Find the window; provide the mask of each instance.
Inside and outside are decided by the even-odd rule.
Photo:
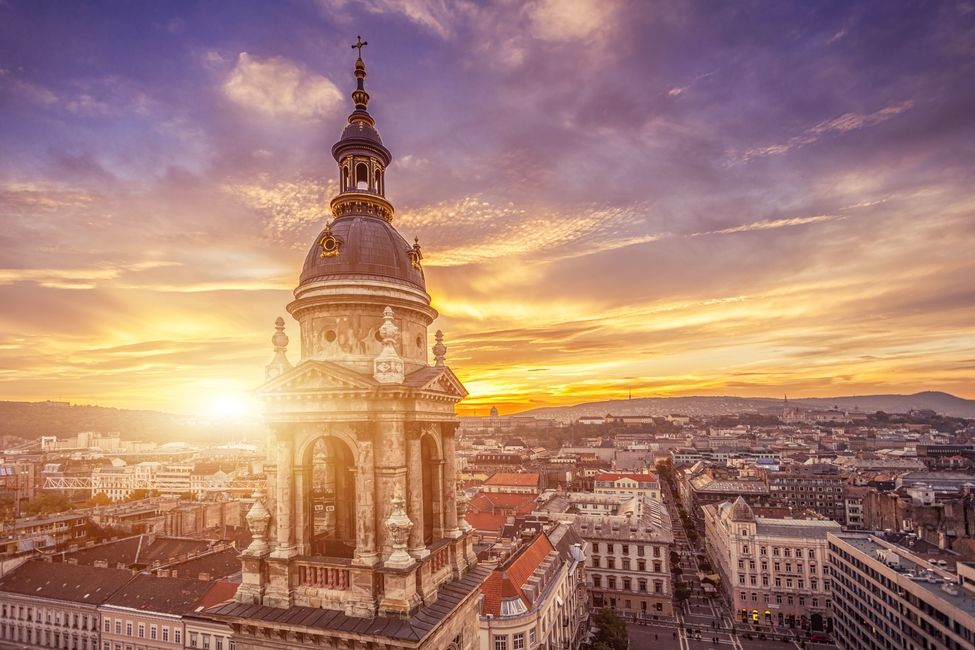
[[[645,579],[639,579],[638,582],[639,591],[645,593],[647,590],[647,580]]]
[[[749,546],[746,544],[744,544],[743,547],[743,552],[744,554],[748,554],[749,552]]]
[[[593,575],[593,586],[596,588],[601,588],[602,584],[601,576],[597,575]]]
[[[536,631],[534,628],[529,631],[529,641],[532,647],[535,645],[537,641]]]
[[[658,546],[654,546],[653,549],[653,557],[660,557],[660,547]]]
[[[609,589],[614,590],[616,589],[616,580],[615,576],[609,576],[607,579],[608,587]]]
[[[781,563],[779,562],[775,562],[774,565],[774,571],[776,572],[780,572],[781,570]]]
[[[223,650],[223,646],[224,638],[218,636],[214,638],[215,644],[215,650]]]
[[[203,650],[210,650],[210,642],[211,638],[209,634],[201,634]]]
[[[512,650],[525,650],[525,636],[524,632],[513,633],[512,640]]]
[[[768,587],[769,585],[769,579],[767,575],[763,575],[762,578],[762,583],[763,587]]]
[[[631,591],[631,579],[628,577],[624,577],[622,580],[623,590],[626,591]]]
[[[103,631],[106,633],[110,633],[111,629],[111,623],[109,618],[105,618],[104,620],[104,624]]]
[[[816,590],[818,587],[818,579],[816,578],[812,578],[811,577],[810,582],[811,589]]]
[[[750,584],[752,586],[756,586],[756,582],[757,578],[754,574],[749,576]]]
[[[158,627],[155,625],[151,625],[150,628],[150,640],[157,640],[158,636]]]
[[[808,549],[808,556],[806,556],[810,559],[815,559],[815,550],[813,549]]]
[[[592,552],[595,553],[599,553],[600,551],[600,546],[598,542],[593,542],[592,548]]]
[[[115,634],[120,635],[122,632],[122,621],[116,618],[115,623]]]
[[[787,557],[791,557],[791,549],[787,548],[785,548],[784,551],[784,556]]]
[[[745,569],[744,568],[744,562],[743,560],[739,560],[738,563],[738,568],[741,570]]]
[[[762,561],[761,564],[761,570],[764,571],[768,571],[768,564],[766,561]]]
[[[133,634],[133,623],[131,622],[126,622],[126,635],[128,636],[132,636]]]
[[[805,605],[805,600],[804,596],[799,596],[798,599],[798,604],[800,607],[804,607]]]
[[[174,628],[173,633],[173,641],[178,644],[182,642],[182,630],[179,628]]]
[[[760,549],[760,554],[763,555],[767,555],[767,547],[765,546],[761,546]]]
[[[773,556],[778,556],[780,555],[780,551],[779,547],[773,547]]]
[[[629,545],[623,543],[622,548],[622,554],[625,555],[629,554]]]
[[[663,593],[663,581],[658,579],[654,581],[654,593],[660,594]]]
[[[195,648],[199,647],[198,644],[198,634],[195,632],[190,632],[188,635],[188,644],[190,648]]]
[[[812,597],[812,606],[813,608],[817,608],[819,605],[818,598],[814,597],[813,599]]]
[[[165,626],[161,628],[161,640],[165,642],[169,642],[169,628]]]
[[[658,573],[662,572],[662,565],[661,561],[654,561],[654,573]]]
[[[507,636],[503,636],[495,635],[494,638],[494,650],[508,650]]]
[[[779,588],[780,587],[782,586],[781,582],[781,578],[777,577],[775,577],[774,582],[775,587]]]
[[[645,556],[645,547],[641,545],[637,545],[637,555],[641,557]]]
[[[645,572],[646,570],[646,561],[642,559],[641,559],[637,561],[638,570],[641,572]]]
[[[138,637],[141,638],[145,638],[146,627],[144,623],[139,623],[138,628]]]

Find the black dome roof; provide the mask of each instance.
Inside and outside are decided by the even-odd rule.
[[[319,243],[327,231],[322,231],[314,241],[307,256],[300,276],[299,285],[314,281],[335,278],[373,278],[412,285],[425,291],[425,282],[422,270],[413,267],[408,253],[413,247],[387,222],[381,218],[369,216],[350,216],[337,219],[330,226],[331,234],[341,242],[339,255],[322,257],[322,250]]]

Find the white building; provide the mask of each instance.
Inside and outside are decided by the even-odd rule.
[[[561,523],[548,532],[539,532],[497,566],[482,584],[482,597],[479,621],[480,650],[517,650],[537,648],[578,648],[582,641],[585,624],[589,616],[589,604],[585,576],[586,544],[567,523]]]
[[[660,501],[660,486],[656,475],[649,473],[604,473],[595,474],[594,481],[594,492],[605,494],[620,494],[640,496]]]
[[[807,627],[819,630],[830,628],[832,613],[829,594],[829,576],[826,566],[827,533],[841,531],[841,524],[825,519],[775,518],[756,516],[745,500],[740,497],[733,503],[729,501],[703,506],[706,548],[712,564],[720,576],[721,586],[737,619],[780,626]]]

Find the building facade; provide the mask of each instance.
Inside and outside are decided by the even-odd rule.
[[[958,563],[956,574],[925,560],[904,548],[870,534],[846,532],[828,534],[828,560],[833,582],[832,588],[837,646],[844,650],[957,650],[975,647],[975,565]]]
[[[236,604],[213,609],[209,614],[231,626],[237,649],[298,648],[313,642],[325,645],[369,643],[388,648],[448,648],[471,650],[477,646],[477,589],[488,570],[478,569],[469,526],[463,518],[466,506],[456,487],[456,403],[468,393],[445,362],[446,349],[439,331],[433,349],[435,363],[428,363],[428,328],[437,316],[426,290],[419,242],[409,243],[392,227],[394,208],[386,198],[385,172],[392,159],[367,109],[366,68],[360,57],[355,63],[356,88],[352,94],[355,107],[332,153],[338,165],[339,192],[330,203],[333,217],[311,245],[288,311],[300,324],[300,361],[294,366],[288,361],[284,319],[277,319],[273,338],[274,355],[259,393],[264,400],[275,461],[266,467],[269,490],[259,496],[247,517],[255,540],[243,553],[242,581]],[[324,505],[322,517],[316,516],[316,504]]]
[[[846,512],[844,500],[846,477],[840,468],[827,464],[800,464],[789,466],[779,471],[766,473],[769,491],[769,504],[786,506],[799,511],[810,509],[838,522],[842,523],[846,521]]]
[[[551,650],[568,648],[575,649],[581,645],[589,612],[585,573],[585,543],[568,524],[558,524],[553,531],[538,533],[497,566],[483,583],[480,616],[480,650],[504,650],[527,649]]]
[[[826,565],[826,534],[842,530],[838,523],[824,519],[771,518],[757,516],[744,499],[740,497],[736,500],[703,507],[707,555],[720,578],[722,591],[737,619],[742,621],[821,630],[831,628],[832,614],[829,591],[830,581]]]
[[[649,473],[600,473],[595,476],[593,485],[595,493],[633,495],[656,500],[660,500],[660,486],[656,475]]]
[[[659,501],[639,500],[637,511],[631,516],[607,515],[576,515],[575,520],[576,531],[589,544],[586,571],[593,607],[609,607],[623,614],[657,615],[671,615],[673,611],[673,590],[670,561],[670,553],[674,540],[667,511]]]

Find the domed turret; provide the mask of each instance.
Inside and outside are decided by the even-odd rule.
[[[399,335],[396,348],[408,371],[427,365],[427,328],[437,316],[426,291],[419,241],[411,245],[392,225],[394,208],[385,196],[385,171],[392,159],[392,154],[383,144],[373,117],[368,112],[369,95],[363,87],[367,69],[360,55],[364,41],[354,45],[360,52],[355,64],[356,87],[352,94],[354,108],[339,139],[331,149],[338,166],[339,192],[329,202],[333,218],[313,241],[306,257],[289,311],[300,322],[302,359],[315,358],[337,362],[363,372],[370,372],[372,360],[382,349],[382,342],[377,334],[383,322],[383,309],[389,305],[394,309]]]

